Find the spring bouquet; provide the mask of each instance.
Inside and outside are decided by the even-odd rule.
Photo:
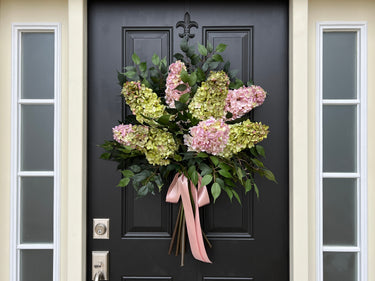
[[[206,253],[204,242],[211,246],[201,227],[199,217],[199,207],[209,204],[211,198],[214,202],[224,192],[232,202],[233,197],[240,203],[239,188],[244,188],[246,193],[253,189],[259,197],[259,190],[254,179],[255,173],[275,182],[274,174],[263,165],[261,158],[265,157],[264,148],[258,144],[267,137],[270,128],[266,125],[251,120],[251,110],[263,104],[267,94],[261,87],[249,82],[245,84],[236,77],[236,71],[230,70],[230,62],[225,62],[221,54],[227,47],[221,43],[214,48],[209,42],[206,47],[198,43],[198,51],[184,39],[180,46],[182,52],[174,55],[175,61],[168,66],[166,59],[153,54],[151,68],[134,53],[132,57],[134,65],[126,66],[124,73],[118,73],[118,78],[122,88],[121,93],[132,114],[128,114],[123,123],[113,127],[113,139],[100,146],[106,150],[100,158],[116,161],[122,176],[118,186],[125,187],[131,184],[140,197],[160,191],[164,188],[168,188],[166,201],[173,203],[181,202],[170,245],[169,254],[175,248],[176,255],[181,253],[181,266],[184,261],[186,229],[192,254],[198,260],[209,263],[211,262]]]

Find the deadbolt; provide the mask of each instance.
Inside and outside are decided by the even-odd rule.
[[[105,234],[105,233],[107,229],[105,225],[105,224],[102,223],[98,223],[95,227],[95,233],[99,235],[101,235]]]
[[[106,219],[99,219],[95,218],[94,220],[93,218],[93,238],[96,239],[109,239],[109,219],[105,218]]]

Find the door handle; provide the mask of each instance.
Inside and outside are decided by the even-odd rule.
[[[93,251],[92,254],[92,279],[90,279],[96,281],[103,280],[109,280],[109,251]]]
[[[94,277],[94,281],[97,281],[104,280],[100,278],[103,277],[103,273],[101,271],[97,271],[99,272],[96,272]]]

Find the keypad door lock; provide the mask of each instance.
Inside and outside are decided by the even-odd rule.
[[[102,219],[95,218],[94,220],[93,218],[93,238],[96,239],[109,239],[109,220],[108,218]]]

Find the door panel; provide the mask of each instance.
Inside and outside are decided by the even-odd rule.
[[[208,280],[289,280],[288,188],[288,1],[276,2],[264,1],[239,3],[195,3],[187,1],[183,3],[129,3],[122,1],[94,1],[88,1],[88,175],[88,254],[87,276],[91,276],[91,251],[110,250],[110,280],[126,281],[164,280],[185,281]],[[135,52],[150,65],[152,55],[166,56],[169,64],[173,61],[172,54],[179,51],[181,28],[176,28],[176,22],[183,20],[186,11],[190,12],[191,20],[197,22],[198,27],[190,30],[195,37],[189,40],[191,44],[211,42],[214,46],[220,43],[229,45],[223,56],[231,61],[231,68],[239,70],[238,77],[245,81],[252,80],[267,90],[270,94],[263,106],[255,110],[253,118],[270,126],[271,133],[263,145],[267,152],[266,165],[276,174],[278,185],[258,178],[261,194],[258,200],[252,191],[246,195],[242,191],[242,206],[235,202],[230,203],[224,193],[215,203],[201,209],[202,226],[214,246],[207,251],[214,264],[205,264],[193,259],[188,245],[184,267],[180,268],[180,258],[167,254],[173,226],[177,212],[177,206],[165,202],[166,186],[161,194],[139,199],[131,187],[121,189],[116,186],[120,177],[115,164],[99,159],[102,150],[96,146],[107,139],[111,139],[111,128],[120,120],[127,117],[121,100],[116,71],[131,63],[131,55]],[[110,240],[92,240],[92,218],[110,218]]]

